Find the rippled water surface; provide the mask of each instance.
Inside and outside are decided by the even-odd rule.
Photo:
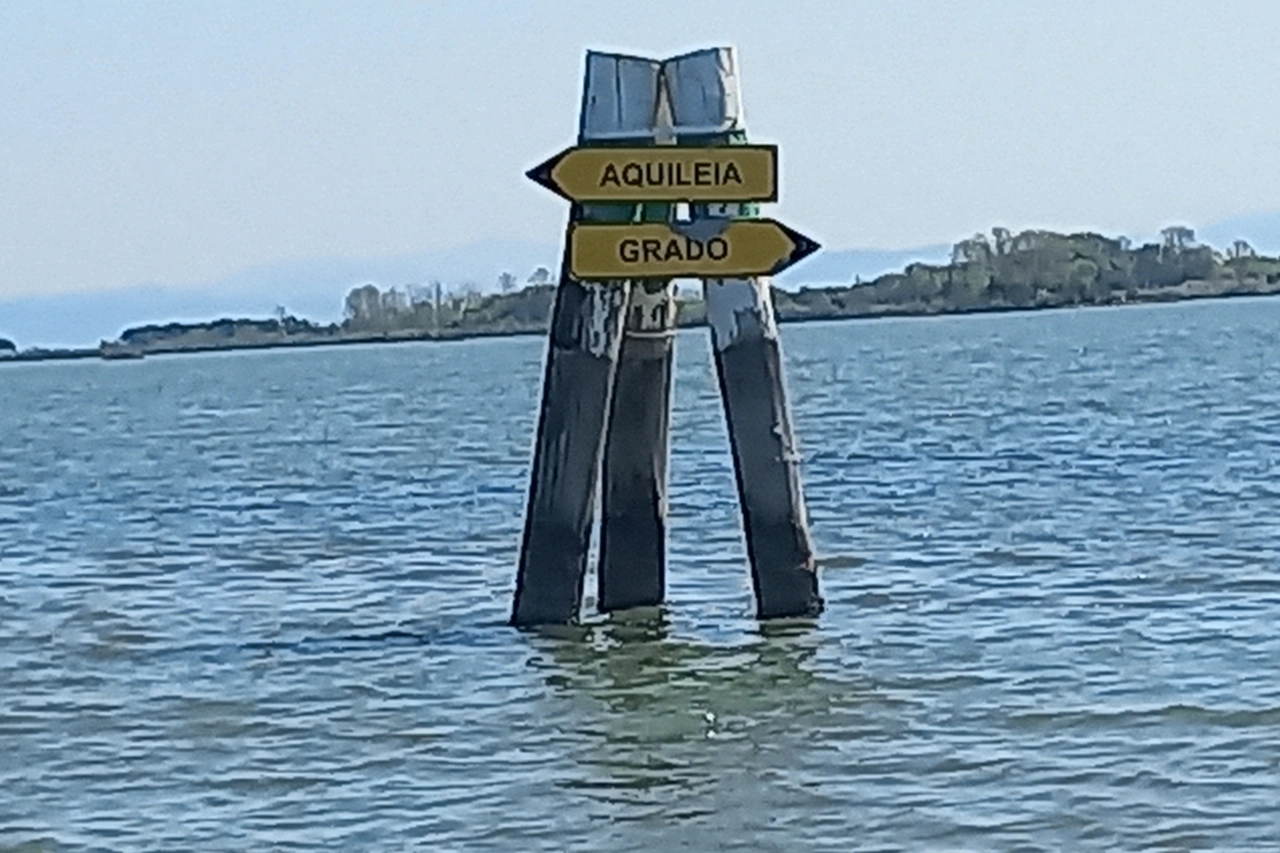
[[[782,330],[827,611],[817,622],[759,627],[754,620],[726,436],[703,329],[680,334],[672,471],[670,604],[663,618],[589,619],[582,629],[526,634],[507,628],[544,341],[524,339],[0,366],[0,850],[1118,850],[1280,850],[1280,299],[1169,306],[790,326]]]

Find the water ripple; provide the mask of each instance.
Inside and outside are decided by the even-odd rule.
[[[536,338],[153,358],[140,362],[6,365],[0,381],[0,851],[137,849],[842,850],[1274,849],[1280,842],[1280,579],[1275,520],[1280,514],[1279,302],[1240,300],[1192,305],[787,326],[788,373],[828,611],[817,622],[754,623],[729,449],[704,333],[680,334],[671,478],[670,607],[562,629],[507,629],[544,343]]]

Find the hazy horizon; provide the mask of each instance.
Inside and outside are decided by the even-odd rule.
[[[477,242],[438,252],[388,258],[331,258],[249,268],[215,282],[191,286],[137,285],[106,291],[25,296],[0,301],[0,336],[16,341],[21,348],[78,348],[117,338],[125,328],[151,324],[204,322],[221,318],[269,318],[281,307],[295,316],[322,323],[341,321],[343,302],[350,289],[370,282],[383,289],[441,281],[454,293],[475,285],[482,292],[497,292],[497,272],[513,272],[522,287],[530,272],[540,265],[555,270],[560,245],[509,241]],[[942,243],[898,249],[826,249],[780,275],[774,283],[788,289],[851,283],[857,276],[866,282],[885,272],[898,271],[911,262],[946,263],[952,246]],[[1279,212],[1226,220],[1195,229],[1198,241],[1225,251],[1236,238],[1247,238],[1262,254],[1280,256],[1280,216]],[[1110,235],[1128,237],[1136,244],[1159,241],[1160,235]]]
[[[1257,233],[1230,233],[1280,252],[1280,125],[1255,120],[1280,86],[1280,6],[1258,2],[1219,7],[1179,2],[997,2],[968,6],[934,3],[710,2],[690,4],[659,0],[631,7],[548,1],[510,6],[329,2],[300,5],[135,3],[118,5],[0,2],[0,335],[21,339],[33,308],[61,295],[127,293],[144,287],[193,296],[264,270],[313,269],[322,262],[362,280],[361,264],[403,275],[410,264],[473,246],[558,247],[566,204],[524,178],[524,170],[573,143],[584,52],[594,48],[663,56],[725,43],[737,48],[751,138],[781,145],[781,199],[768,213],[822,243],[828,252],[945,246],[991,226],[1098,232],[1144,239],[1170,224],[1187,224],[1207,235],[1214,223],[1257,222]],[[330,300],[340,277],[331,274],[281,291],[295,301]],[[530,250],[489,253],[496,272],[531,260]],[[412,281],[450,274],[424,267]],[[485,285],[485,270],[464,271]]]

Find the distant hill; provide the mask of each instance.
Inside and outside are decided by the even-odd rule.
[[[979,233],[953,246],[946,264],[910,263],[901,272],[889,272],[865,282],[772,290],[772,297],[779,322],[860,317],[921,315],[1098,305],[1112,305],[1242,295],[1280,294],[1280,259],[1261,256],[1246,242],[1237,240],[1223,252],[1198,242],[1191,228],[1172,226],[1161,231],[1161,242],[1133,246],[1128,239],[1089,233],[1062,234],[1034,229],[1015,234],[997,227],[989,237]],[[557,288],[553,281],[517,289],[509,278],[503,293],[483,294],[473,289],[448,295],[441,287],[394,286],[384,291],[371,282],[352,289],[345,299],[344,322],[325,325],[283,314],[271,319],[226,319],[194,324],[168,323],[132,327],[94,351],[42,353],[25,350],[16,358],[76,357],[137,358],[157,353],[288,346],[309,346],[378,341],[440,339],[546,332]],[[683,326],[705,323],[706,305],[696,296],[677,301],[677,322]]]
[[[188,286],[137,286],[108,291],[18,297],[0,302],[0,335],[14,339],[21,347],[82,347],[117,338],[125,328],[142,324],[199,323],[230,316],[272,316],[278,307],[323,324],[341,320],[345,295],[351,288],[371,281],[384,288],[440,280],[456,288],[472,281],[480,290],[496,290],[497,275],[509,270],[521,285],[537,266],[556,266],[558,246],[515,241],[485,241],[438,251],[390,258],[328,259],[285,263],[248,269],[218,281]]]
[[[1221,250],[1198,241],[1192,228],[1171,226],[1161,231],[1161,241],[1134,246],[1127,238],[1088,233],[1061,234],[1040,229],[1014,234],[1003,228],[994,228],[990,237],[979,233],[954,245],[947,264],[910,263],[900,272],[888,273],[861,285],[802,288],[799,292],[775,291],[775,303],[779,320],[826,319],[856,316],[915,315],[1137,303],[1245,295],[1280,294],[1280,258],[1260,255],[1248,241],[1234,240]]]
[[[141,286],[108,291],[21,297],[0,302],[0,333],[23,347],[78,348],[117,338],[126,327],[155,324],[208,322],[224,317],[272,317],[280,306],[293,315],[325,324],[342,320],[344,299],[351,288],[370,282],[384,289],[439,280],[452,290],[497,291],[497,276],[505,271],[514,275],[517,286],[522,286],[539,266],[556,272],[560,254],[559,245],[493,241],[403,257],[318,260],[253,268],[215,282],[187,287]],[[859,275],[864,281],[913,261],[939,262],[945,260],[950,247],[940,245],[904,250],[826,250],[778,278],[779,286],[794,288],[808,283],[850,283]]]
[[[909,249],[895,250],[860,249],[838,250],[825,249],[777,277],[776,283],[785,288],[793,288],[805,285],[848,284],[858,279],[867,281],[915,262],[932,263],[945,263],[952,247],[945,244],[934,244]]]
[[[353,288],[369,282],[383,289],[440,281],[453,291],[495,293],[499,273],[510,272],[521,287],[538,266],[555,271],[561,254],[559,244],[512,241],[480,241],[445,250],[382,258],[320,259],[250,268],[222,280],[190,286],[141,286],[110,291],[23,297],[0,301],[0,336],[14,340],[21,347],[85,347],[116,338],[128,327],[173,323],[206,323],[224,317],[268,317],[278,314],[277,307],[322,325],[342,321],[345,295]],[[778,285],[789,290],[866,282],[916,263],[939,265],[948,262],[951,246],[935,244],[900,250],[827,248],[778,277]],[[1206,243],[1226,248],[1242,237],[1261,255],[1280,256],[1280,210],[1234,217],[1197,229],[1197,236]]]
[[[1255,213],[1225,219],[1196,230],[1198,237],[1208,244],[1220,246],[1229,246],[1237,239],[1246,240],[1260,254],[1270,256],[1280,256],[1280,210]]]

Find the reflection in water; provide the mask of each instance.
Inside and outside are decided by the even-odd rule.
[[[807,752],[836,750],[844,738],[882,736],[864,709],[876,705],[882,714],[886,700],[855,680],[841,680],[819,671],[815,663],[821,640],[812,623],[768,624],[732,643],[716,645],[703,640],[675,637],[666,616],[653,611],[616,615],[610,620],[578,629],[578,636],[537,637],[535,662],[555,696],[570,700],[574,735],[581,740],[573,755],[586,774],[560,782],[605,806],[623,804],[632,820],[673,820],[713,814],[734,806],[746,788],[767,817],[770,801],[823,798],[820,790],[806,782]]]

